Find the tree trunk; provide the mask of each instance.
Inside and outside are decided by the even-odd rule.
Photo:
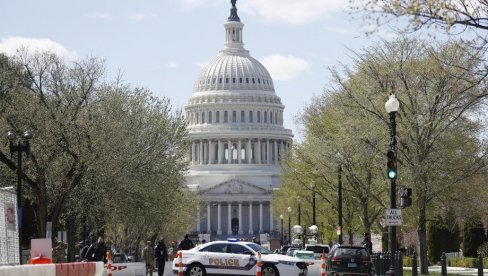
[[[47,195],[45,183],[45,179],[42,177],[37,180],[37,204],[36,215],[38,220],[37,223],[37,231],[38,237],[45,237],[46,235],[47,210]]]
[[[428,267],[427,246],[427,242],[426,219],[426,205],[425,200],[420,200],[419,203],[419,218],[418,227],[419,249],[420,269],[420,273],[423,274],[428,274]]]

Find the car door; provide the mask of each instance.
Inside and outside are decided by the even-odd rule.
[[[228,249],[228,257],[229,271],[228,275],[255,275],[255,271],[254,268],[256,264],[256,260],[254,256],[254,252],[252,250],[241,244],[235,243],[230,243]]]
[[[227,243],[221,242],[223,243],[217,243],[211,244],[201,249],[200,250],[202,256],[201,261],[204,266],[206,270],[207,274],[223,274],[223,275],[227,274],[227,270],[225,268],[223,259],[224,261],[228,257],[227,248]]]

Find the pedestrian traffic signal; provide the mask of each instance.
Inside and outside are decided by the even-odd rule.
[[[404,208],[408,207],[412,205],[412,198],[411,200],[412,192],[412,188],[402,187],[400,189],[400,207]]]
[[[396,179],[397,177],[397,164],[396,155],[394,150],[390,149],[389,151],[388,149],[387,156],[388,160],[387,161],[387,177],[390,179]]]

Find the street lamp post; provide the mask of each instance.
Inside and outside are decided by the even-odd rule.
[[[389,113],[390,125],[390,137],[389,150],[393,152],[394,158],[396,155],[396,147],[397,143],[396,136],[396,114],[399,108],[399,102],[394,95],[390,95],[389,99],[385,104],[385,110]],[[396,249],[396,226],[390,224],[389,229],[389,250],[391,253],[391,262],[389,270],[385,273],[388,275],[395,275],[394,266],[395,266],[394,257]],[[396,206],[396,170],[393,176],[390,177],[390,208],[395,210]]]
[[[297,217],[298,225],[301,225],[301,202],[299,196],[297,199]]]
[[[338,209],[339,231],[338,240],[339,244],[342,244],[343,242],[342,228],[343,224],[342,211],[342,165],[340,164],[338,168]]]
[[[289,214],[288,219],[288,244],[291,244],[291,216],[292,208],[290,207],[288,207],[287,210]]]
[[[312,185],[312,225],[316,225],[316,198],[315,185]]]
[[[23,168],[22,159],[22,152],[24,152],[28,155],[30,150],[30,146],[29,141],[33,136],[31,132],[27,131],[21,132],[19,135],[12,131],[7,131],[7,137],[9,141],[9,149],[12,156],[17,151],[17,189],[18,223],[19,247],[19,252],[20,264],[22,264],[22,201],[22,166]],[[17,144],[13,143],[16,138],[18,138]]]
[[[280,214],[281,228],[281,237],[280,244],[282,247],[284,243],[283,228],[283,220],[284,218],[283,214]]]

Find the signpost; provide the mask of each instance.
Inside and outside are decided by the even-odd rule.
[[[385,215],[385,221],[387,226],[398,226],[403,224],[402,209],[387,209]]]

